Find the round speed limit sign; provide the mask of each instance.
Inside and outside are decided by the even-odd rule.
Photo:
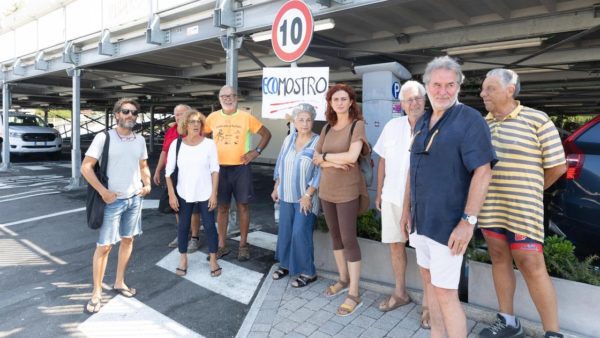
[[[272,30],[272,45],[275,53],[279,59],[285,62],[293,62],[299,59],[307,50],[312,38],[314,21],[309,7],[303,1],[297,0],[291,0],[284,4],[278,12],[273,23]]]

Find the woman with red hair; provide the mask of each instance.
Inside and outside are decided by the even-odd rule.
[[[357,238],[356,222],[359,211],[364,211],[364,196],[368,197],[365,181],[361,173],[357,162],[361,152],[368,152],[369,148],[365,132],[365,126],[362,113],[356,102],[356,96],[353,88],[345,84],[337,84],[328,90],[326,97],[327,101],[326,118],[328,123],[323,129],[312,161],[322,168],[319,195],[327,224],[332,238],[334,256],[339,274],[339,280],[325,290],[326,297],[333,297],[348,290],[348,295],[337,311],[337,316],[346,316],[352,314],[362,303],[359,294],[359,285],[361,262],[361,253]]]

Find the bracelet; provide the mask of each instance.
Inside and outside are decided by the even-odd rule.
[[[303,195],[309,198],[313,197],[312,196],[312,194],[311,196],[308,192]]]

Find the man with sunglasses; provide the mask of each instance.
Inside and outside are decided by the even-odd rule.
[[[147,153],[145,140],[141,135],[136,135],[133,131],[140,108],[139,104],[133,99],[124,98],[117,101],[112,109],[118,126],[108,132],[109,138],[109,148],[108,159],[101,158],[106,138],[105,132],[96,135],[87,152],[81,167],[81,173],[91,186],[99,193],[106,204],[103,223],[99,230],[99,236],[93,258],[93,289],[91,298],[86,305],[85,310],[89,313],[96,313],[101,309],[102,283],[109,255],[113,245],[120,242],[117,267],[113,291],[127,297],[132,297],[136,295],[136,289],[129,287],[125,282],[125,271],[131,255],[133,246],[133,237],[142,233],[141,222],[142,198],[151,192],[150,172],[147,162]],[[103,186],[94,173],[94,167],[98,161],[108,160],[107,165],[108,186]]]
[[[411,229],[410,241],[416,249],[417,263],[423,269],[424,285],[428,292],[428,305],[430,313],[431,337],[463,338],[467,336],[466,317],[458,296],[458,287],[463,255],[473,234],[479,211],[484,201],[491,175],[491,168],[496,161],[489,130],[481,114],[474,109],[458,102],[458,96],[464,77],[458,63],[449,57],[437,57],[426,66],[423,79],[432,110],[425,113],[415,126],[415,132],[410,150],[410,171],[405,192],[404,207],[401,225],[406,233]]]
[[[159,186],[161,182],[160,177],[162,170],[166,167],[168,151],[169,151],[171,143],[176,140],[180,135],[177,130],[179,122],[186,112],[192,109],[189,105],[183,104],[178,104],[174,109],[173,114],[175,118],[175,122],[166,132],[163,141],[162,148],[153,178],[155,185]],[[188,253],[192,253],[198,250],[200,245],[199,239],[200,211],[198,205],[195,205],[192,212],[191,221],[191,238],[188,244]],[[178,238],[176,237],[167,246],[171,248],[176,248],[178,245]],[[179,224],[177,212],[175,214],[176,220],[176,224]]]
[[[479,225],[484,235],[492,261],[493,280],[499,305],[499,312],[495,323],[480,332],[479,337],[523,337],[523,330],[513,311],[513,301],[516,285],[513,262],[522,273],[533,301],[540,315],[546,337],[560,338],[556,295],[552,282],[547,271],[543,253],[544,227],[543,191],[548,188],[566,172],[564,152],[557,129],[546,113],[521,105],[516,98],[521,87],[517,73],[508,69],[494,69],[487,73],[480,94],[489,113],[486,119],[492,134],[493,145],[501,160],[494,168],[488,194],[480,214]]]
[[[258,157],[270,141],[271,133],[259,120],[247,112],[237,109],[238,102],[236,89],[229,86],[223,86],[219,93],[219,99],[222,109],[211,113],[206,120],[205,130],[207,134],[212,133],[212,137],[216,144],[220,166],[218,194],[218,211],[217,215],[219,240],[217,258],[227,255],[230,251],[225,242],[227,234],[229,210],[232,196],[235,198],[240,229],[240,244],[238,254],[238,261],[247,261],[250,257],[249,247],[247,242],[250,220],[249,203],[254,194],[251,170],[249,164]],[[251,149],[251,134],[261,135],[257,148]]]

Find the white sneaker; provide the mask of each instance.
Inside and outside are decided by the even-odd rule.
[[[199,240],[192,237],[188,243],[188,253],[192,253],[198,250],[199,248]]]
[[[178,246],[178,239],[176,236],[175,239],[168,244],[168,247],[171,248],[177,248]]]

